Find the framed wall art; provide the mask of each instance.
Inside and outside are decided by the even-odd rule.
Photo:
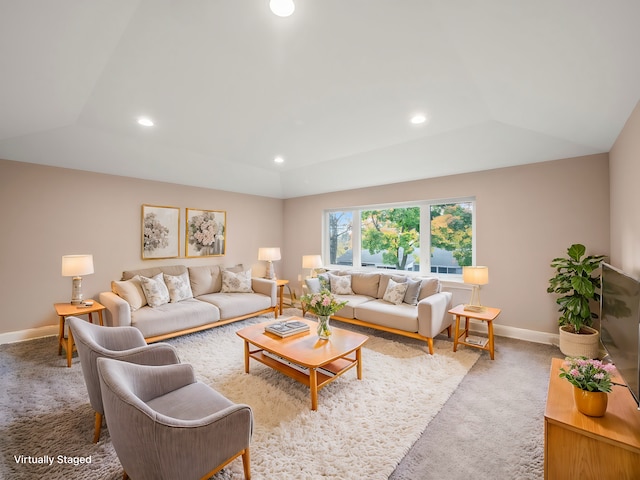
[[[187,207],[186,212],[185,247],[186,257],[223,256],[226,252],[226,211],[203,210],[189,209]]]
[[[174,258],[179,257],[180,247],[179,236],[180,222],[180,208],[172,207],[149,205],[142,205],[142,259],[149,259]]]

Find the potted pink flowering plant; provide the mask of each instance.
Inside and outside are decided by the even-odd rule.
[[[331,334],[329,323],[330,316],[334,314],[346,305],[347,301],[338,301],[329,290],[324,289],[317,293],[311,293],[301,296],[301,302],[303,311],[308,311],[318,316],[318,325],[317,332],[319,337],[324,339],[328,338]]]
[[[607,394],[611,391],[612,385],[612,374],[615,370],[614,364],[605,364],[601,361],[596,359],[589,359],[585,357],[567,357],[560,371],[559,376],[569,381],[574,386],[574,399],[578,410],[586,415],[593,416],[603,416],[606,411],[608,397]]]

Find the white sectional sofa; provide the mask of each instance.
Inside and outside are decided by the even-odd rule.
[[[243,271],[242,266],[225,269],[217,265],[196,266],[172,265],[123,272],[121,281],[112,281],[112,291],[100,293],[99,300],[106,308],[106,324],[110,326],[132,326],[138,328],[149,343],[221,325],[266,313],[273,313],[277,318],[277,290],[275,281],[262,278],[250,278],[250,272]],[[163,281],[169,294],[168,298],[157,281]],[[154,287],[158,287],[162,298],[158,299]]]
[[[372,328],[426,341],[429,349],[429,353],[433,355],[433,338],[446,329],[450,337],[453,315],[448,314],[452,301],[452,292],[442,292],[440,281],[434,277],[411,277],[406,275],[371,272],[346,271],[323,272],[316,278],[306,280],[306,290],[313,294],[324,288],[329,289],[339,301],[347,301],[347,305],[330,318],[340,321]],[[397,287],[404,283],[407,287]]]

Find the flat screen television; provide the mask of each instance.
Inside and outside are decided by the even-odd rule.
[[[603,262],[601,273],[602,284],[600,325],[601,341],[607,354],[603,360],[614,363],[620,375],[640,408],[640,282],[634,278],[609,264]]]

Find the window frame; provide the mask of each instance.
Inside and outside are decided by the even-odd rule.
[[[420,271],[385,269],[386,272],[402,272],[406,274],[415,274],[423,276],[432,276],[444,279],[456,280],[462,278],[461,274],[431,272],[431,256],[430,252],[431,240],[430,210],[432,205],[438,205],[462,203],[470,203],[472,210],[472,265],[476,265],[476,226],[477,204],[475,197],[457,197],[455,198],[437,199],[408,202],[386,203],[326,209],[323,211],[322,240],[322,255],[324,260],[328,260],[330,256],[329,233],[329,215],[338,212],[351,212],[353,221],[351,236],[352,246],[352,265],[325,264],[325,267],[333,269],[353,269],[369,271],[379,271],[383,269],[369,266],[362,266],[361,255],[361,211],[366,210],[382,210],[394,208],[420,207],[420,245],[427,244],[430,248],[420,248]]]

